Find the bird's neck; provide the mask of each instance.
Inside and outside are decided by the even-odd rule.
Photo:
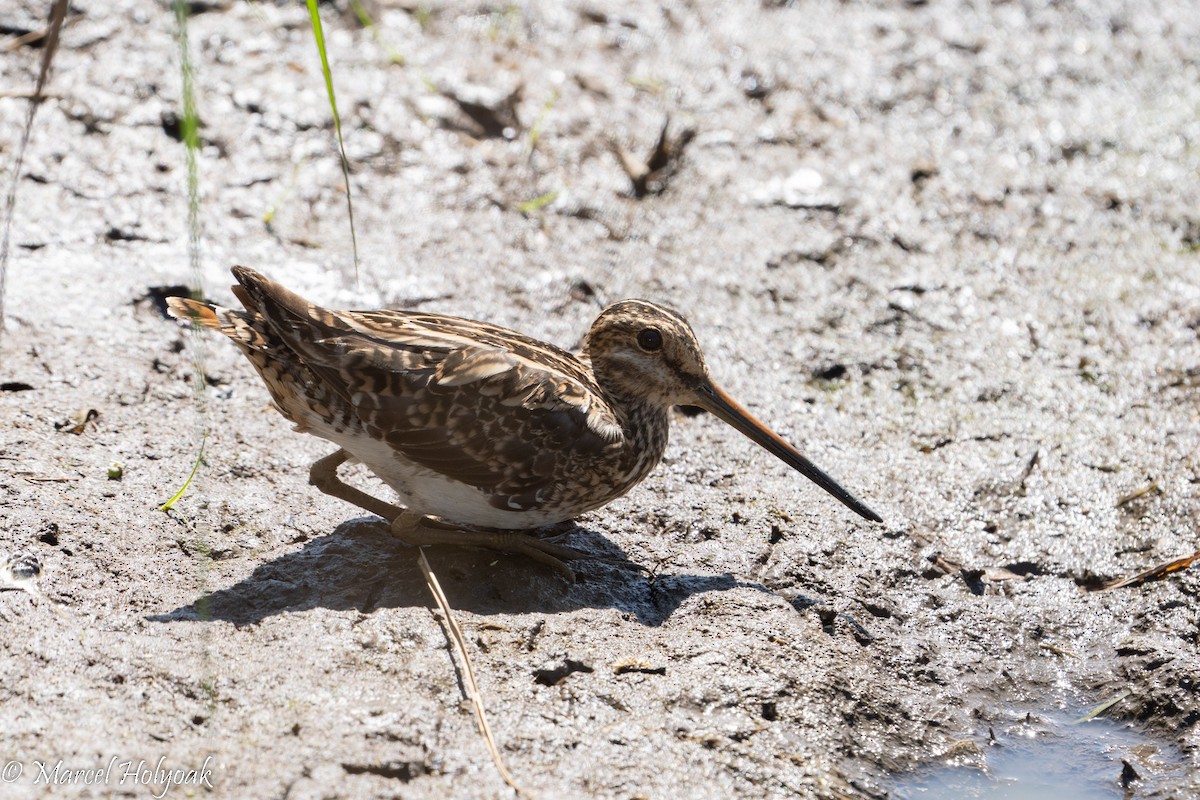
[[[639,473],[644,476],[658,462],[666,448],[671,407],[660,398],[647,392],[652,388],[629,375],[626,370],[614,366],[605,360],[600,359],[590,363],[598,387],[607,403],[613,410],[625,434],[627,453],[637,453],[649,462]]]
[[[637,473],[636,480],[640,480],[656,466],[665,451],[668,441],[670,413],[668,408],[653,402],[648,402],[643,398],[622,398],[609,394],[607,399],[615,412],[625,435],[625,459],[628,463],[626,468]]]

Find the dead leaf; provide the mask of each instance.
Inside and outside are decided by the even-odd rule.
[[[614,142],[612,148],[623,169],[632,182],[634,196],[640,199],[648,195],[662,193],[678,169],[685,149],[695,136],[695,129],[686,128],[674,137],[669,136],[670,119],[666,118],[654,148],[646,160],[641,160]]]
[[[89,424],[93,422],[100,416],[100,412],[93,408],[81,408],[77,412],[67,419],[55,423],[56,430],[63,431],[78,435],[85,432]]]
[[[1130,577],[1105,581],[1082,587],[1087,591],[1107,591],[1115,589],[1138,586],[1145,583],[1161,580],[1173,574],[1187,569],[1200,558],[1200,550],[1192,555],[1163,563]]]

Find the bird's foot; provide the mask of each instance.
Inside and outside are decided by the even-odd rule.
[[[512,531],[473,530],[451,525],[407,510],[391,523],[391,533],[402,541],[412,546],[433,545],[448,545],[480,547],[504,552],[519,553],[548,566],[563,574],[569,581],[574,582],[576,573],[564,562],[595,557],[591,554],[520,532]],[[565,530],[557,535],[566,534]]]

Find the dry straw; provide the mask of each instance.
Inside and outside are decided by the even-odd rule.
[[[430,567],[422,546],[419,550],[418,562],[427,582],[428,586],[444,616],[452,638],[458,649],[463,663],[465,679],[464,683],[475,711],[477,723],[493,761],[504,782],[519,795],[529,795],[517,783],[504,764],[487,720],[481,694],[477,684],[464,635],[452,614],[450,606],[436,577]]]

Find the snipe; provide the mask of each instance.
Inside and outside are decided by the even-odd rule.
[[[806,476],[864,518],[878,522],[882,519],[724,393],[712,380],[690,324],[674,311],[643,300],[625,300],[605,308],[590,328],[580,356],[499,326],[447,316],[400,311],[332,311],[321,308],[248,268],[234,266],[235,294],[246,310],[232,310],[182,298],[168,298],[172,315],[224,333],[240,347],[264,380],[280,412],[300,430],[330,440],[341,449],[313,464],[309,481],[323,491],[390,520],[394,534],[412,544],[457,543],[521,552],[570,573],[561,560],[582,557],[581,552],[520,532],[567,521],[620,497],[643,479],[659,461],[667,444],[670,407],[685,404],[706,409]],[[382,501],[340,481],[336,469],[349,458],[361,461],[397,493],[405,509]]]

